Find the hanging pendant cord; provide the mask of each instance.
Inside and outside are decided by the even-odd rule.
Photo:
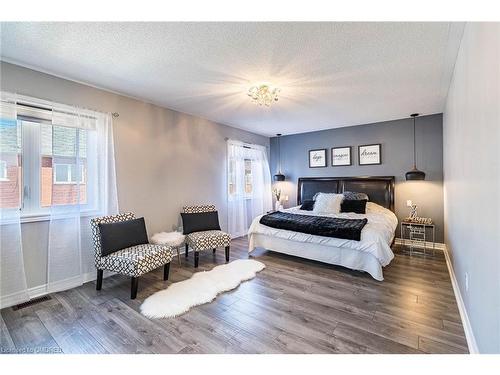
[[[413,135],[414,151],[414,168],[416,169],[416,136],[415,127],[416,117],[413,117]]]
[[[281,135],[277,135],[278,137],[278,173],[281,174],[281,158],[280,143],[280,139]]]

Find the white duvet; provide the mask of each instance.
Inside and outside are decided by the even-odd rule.
[[[323,214],[319,215],[310,211],[300,210],[300,206],[282,210],[284,212],[306,215],[334,217],[340,218],[357,219],[367,218],[368,220],[361,233],[361,240],[357,241],[313,235],[304,233],[273,228],[260,224],[260,219],[263,215],[256,217],[253,221],[249,229],[248,235],[258,234],[290,240],[298,242],[319,244],[328,246],[351,249],[369,253],[373,255],[384,267],[395,257],[390,247],[398,222],[397,218],[393,212],[383,207],[372,202],[368,202],[366,208],[366,214],[347,213],[331,214]]]

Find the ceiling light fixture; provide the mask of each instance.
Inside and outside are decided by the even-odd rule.
[[[274,88],[270,86],[265,84],[260,85],[251,87],[248,92],[248,96],[250,96],[253,102],[261,106],[263,105],[267,106],[271,105],[273,101],[278,101],[278,94],[281,90],[278,88]]]

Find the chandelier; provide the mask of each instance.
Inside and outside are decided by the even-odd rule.
[[[248,97],[249,95],[255,104],[261,105],[270,106],[273,101],[278,101],[278,94],[281,90],[278,88],[273,88],[265,84],[261,84],[263,85],[255,86],[251,87],[248,92]]]

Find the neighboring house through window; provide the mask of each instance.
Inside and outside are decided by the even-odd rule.
[[[6,161],[0,160],[0,181],[8,181],[7,169],[7,165]]]
[[[249,198],[252,196],[253,190],[252,165],[252,159],[245,159],[242,167],[244,167],[244,195]],[[236,171],[236,162],[233,160],[229,160],[228,175],[228,195],[232,196],[237,193],[236,186],[237,185],[236,180],[238,174],[243,171]]]
[[[49,213],[48,209],[52,205],[68,205],[79,204],[88,205],[97,203],[88,201],[89,194],[87,185],[88,177],[87,153],[88,143],[88,130],[79,128],[52,125],[46,121],[33,119],[28,121],[18,117],[18,121],[0,122],[0,208],[13,208],[20,207],[22,215],[43,215]]]
[[[251,196],[253,191],[252,180],[252,161],[249,159],[245,159],[245,193],[250,196]]]
[[[78,169],[76,164],[63,164],[59,163],[53,165],[54,184],[68,184],[85,183],[85,172],[84,165],[80,165]]]

